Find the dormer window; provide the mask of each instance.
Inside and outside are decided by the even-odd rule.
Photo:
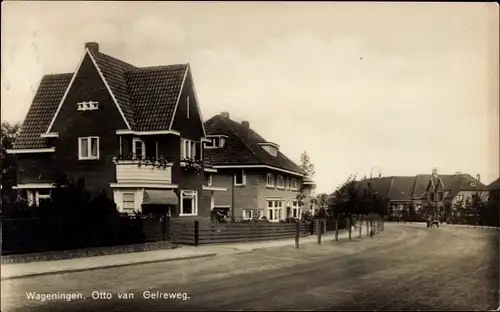
[[[214,148],[222,148],[224,147],[227,140],[227,136],[223,135],[209,135],[208,138],[212,141],[205,144],[205,148],[209,148],[207,149]]]
[[[269,187],[274,187],[274,175],[270,173],[267,174],[267,179],[266,186]]]
[[[187,117],[189,120],[190,116],[190,98],[191,97],[187,96],[186,104],[187,108]]]
[[[99,106],[99,103],[96,101],[85,101],[81,102],[78,102],[77,105],[77,110],[80,111],[94,110],[98,110]]]
[[[259,143],[260,146],[267,152],[273,156],[277,157],[279,149],[279,145],[269,142],[265,142],[263,143]]]

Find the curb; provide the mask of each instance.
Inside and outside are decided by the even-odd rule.
[[[101,269],[113,268],[130,266],[155,263],[187,260],[204,258],[213,257],[217,255],[217,253],[209,253],[202,255],[188,256],[176,258],[151,260],[129,263],[111,265],[107,265],[98,267],[85,268],[77,269],[72,269],[55,271],[35,273],[31,273],[11,276],[9,277],[2,277],[0,280],[2,281],[27,278],[42,276],[62,274],[79,272],[100,270]]]

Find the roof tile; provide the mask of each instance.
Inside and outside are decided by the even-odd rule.
[[[48,147],[46,139],[40,137],[40,134],[46,132],[49,125],[58,106],[73,75],[71,72],[65,74],[45,75],[42,79],[33,100],[23,124],[20,132],[13,145],[13,149],[35,149]]]
[[[225,144],[224,148],[209,149],[205,149],[205,157],[211,161],[215,165],[267,165],[277,167],[282,169],[304,174],[304,171],[296,164],[282,153],[278,151],[277,156],[272,156],[262,148],[258,143],[268,142],[252,129],[248,129],[244,126],[228,118],[221,117],[219,114],[204,122],[207,135],[215,135],[219,134],[229,136]]]
[[[147,67],[139,68],[101,52],[91,52],[98,66],[126,119],[133,130],[166,130],[170,128],[170,123],[173,117],[177,98],[182,88],[184,75],[189,66],[188,64]],[[65,74],[47,75],[43,77],[23,124],[22,129],[12,148],[18,149],[35,148],[47,148],[47,140],[40,137],[47,129],[68,86],[74,73]]]

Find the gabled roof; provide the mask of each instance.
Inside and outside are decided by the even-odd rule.
[[[500,178],[497,179],[487,186],[487,189],[490,190],[500,190]]]
[[[389,194],[393,180],[393,177],[381,177],[379,178],[375,178],[358,181],[357,181],[356,185],[357,189],[361,191],[364,189],[368,189],[368,188],[369,183],[371,187],[373,192],[376,192],[381,195],[381,197],[385,199],[389,198]]]
[[[413,189],[415,178],[416,177],[397,176],[393,177],[393,178],[389,194],[389,198],[392,200],[396,200],[405,201],[413,199]]]
[[[44,75],[42,79],[22,126],[21,130],[14,143],[13,148],[32,149],[47,148],[47,143],[46,139],[40,137],[40,134],[46,132],[47,128],[50,123],[62,97],[73,75],[71,72],[66,74]]]
[[[141,131],[158,130],[169,130],[179,96],[183,86],[185,77],[189,69],[189,64],[181,64],[152,67],[137,67],[98,51],[85,50],[93,59],[114,97],[116,102],[131,130]],[[71,82],[74,72],[65,74],[45,75],[42,79],[26,117],[19,135],[14,144],[13,149],[38,149],[48,147],[47,140],[40,137],[41,133],[46,133]]]
[[[174,65],[154,67],[147,67],[125,72],[125,80],[128,87],[128,92],[133,108],[135,119],[135,129],[141,131],[169,129],[174,116],[175,107],[182,87],[188,66],[186,63],[181,65]]]
[[[358,181],[357,184],[360,189],[367,187],[367,183],[371,183],[373,189],[381,194],[385,194],[392,200],[404,200],[419,199],[426,194],[427,188],[430,185],[433,189],[438,186],[438,183],[442,183],[445,192],[448,192],[445,199],[451,199],[457,195],[460,191],[481,191],[486,189],[486,186],[468,174],[440,175],[436,177],[430,175],[422,174],[414,176],[398,176],[377,178]]]
[[[216,115],[205,122],[205,128],[208,135],[226,135],[228,138],[223,148],[205,149],[205,158],[215,165],[231,165],[235,166],[242,165],[266,165],[271,166],[301,174],[306,174],[301,168],[282,153],[278,151],[277,156],[273,156],[266,151],[258,143],[268,142],[252,129],[245,126],[226,117]]]

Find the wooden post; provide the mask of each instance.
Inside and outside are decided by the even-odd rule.
[[[199,222],[200,221],[196,220],[194,222],[194,245],[197,246],[198,246],[199,242]]]
[[[346,218],[346,220],[348,232],[348,239],[351,240],[352,238],[352,228],[351,217],[350,214],[348,218]]]
[[[165,212],[162,217],[161,230],[162,234],[162,238],[163,240],[167,240],[167,230],[166,232],[167,224],[167,215]]]
[[[233,173],[233,175],[231,191],[232,196],[231,197],[232,202],[231,207],[231,221],[234,222],[235,220],[234,214],[235,202],[235,173]]]
[[[338,215],[335,219],[335,240],[338,241],[339,227],[339,217]]]
[[[326,219],[323,219],[323,233],[326,233],[327,231]]]
[[[316,219],[316,224],[317,240],[318,244],[321,244],[321,234],[320,219]]]
[[[295,242],[295,246],[298,250],[299,246],[300,229],[300,221],[298,220],[296,221],[296,225]]]

